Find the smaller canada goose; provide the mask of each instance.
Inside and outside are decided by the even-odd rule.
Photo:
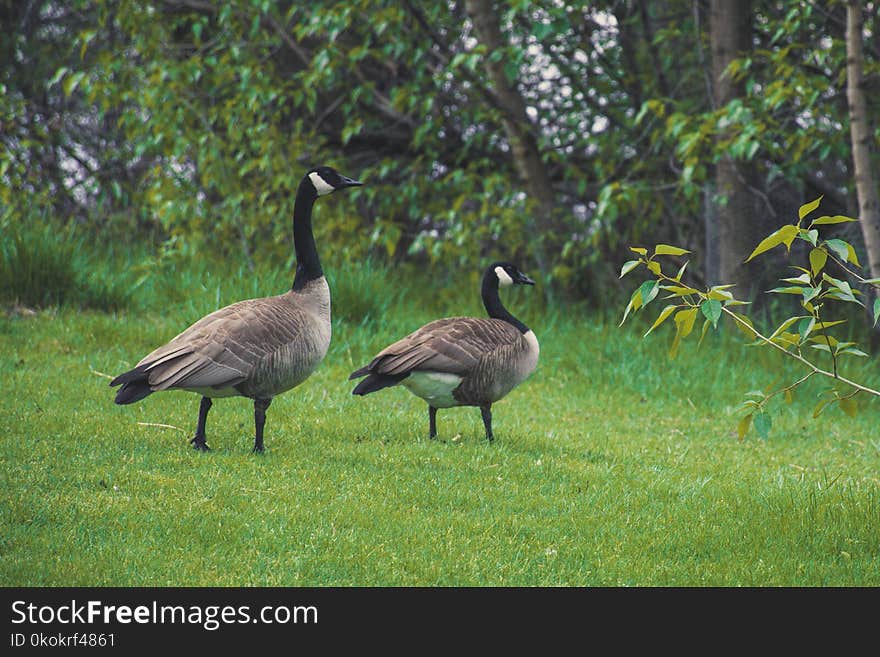
[[[534,281],[509,262],[495,262],[486,269],[482,279],[481,296],[489,318],[453,317],[433,321],[384,349],[367,365],[351,373],[349,380],[367,376],[353,390],[354,395],[365,395],[399,383],[429,404],[429,438],[436,438],[436,409],[460,406],[480,406],[487,439],[493,441],[491,405],[505,396],[533,372],[538,362],[539,344],[534,332],[505,308],[499,297],[499,288],[517,284],[534,285]]]
[[[110,382],[111,386],[121,385],[115,399],[116,404],[133,404],[158,390],[181,389],[202,395],[196,432],[190,443],[198,450],[207,451],[205,427],[208,412],[215,397],[243,396],[254,400],[255,437],[253,451],[262,453],[265,413],[273,397],[302,383],[317,367],[325,356],[331,339],[330,292],[321,267],[312,230],[312,209],[316,198],[363,183],[341,175],[331,167],[323,166],[308,171],[299,184],[293,209],[293,232],[296,268],[292,289],[285,294],[241,301],[212,312],[139,361],[135,368],[116,377]]]

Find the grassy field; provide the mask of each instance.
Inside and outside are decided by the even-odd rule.
[[[0,399],[2,496],[0,500],[0,585],[263,586],[471,586],[879,586],[880,578],[880,405],[868,400],[854,419],[833,408],[814,421],[809,415],[823,384],[811,380],[790,405],[777,404],[770,438],[736,438],[734,411],[746,392],[798,374],[771,354],[743,347],[734,336],[710,335],[699,350],[687,343],[676,361],[666,359],[667,333],[642,339],[638,324],[621,327],[583,310],[547,310],[535,290],[516,290],[506,298],[511,309],[534,328],[542,344],[541,362],[532,378],[494,407],[496,441],[487,444],[476,408],[440,411],[438,441],[427,440],[427,406],[401,388],[355,398],[346,376],[379,348],[437,315],[479,313],[476,273],[449,272],[431,305],[418,295],[433,279],[412,277],[405,288],[392,271],[331,267],[335,317],[333,343],[322,368],[302,386],[276,399],[268,412],[265,455],[252,455],[252,405],[245,399],[219,400],[208,417],[209,454],[196,453],[188,444],[197,417],[198,397],[179,392],[157,394],[134,406],[116,407],[105,375],[118,374],[204,313],[241,298],[283,291],[290,275],[196,269],[148,279],[136,291],[137,304],[116,314],[75,310],[8,312],[0,318],[0,369],[5,391]],[[851,376],[878,385],[878,362],[856,362]],[[448,283],[465,280],[465,291]]]

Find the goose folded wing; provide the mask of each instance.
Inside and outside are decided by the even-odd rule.
[[[436,371],[464,375],[498,348],[515,342],[520,336],[516,328],[500,320],[474,318],[454,318],[430,323],[421,329],[386,348],[371,363],[370,369],[381,374],[398,375],[416,371]]]
[[[151,353],[137,365],[144,366],[151,387],[155,390],[171,388],[197,388],[206,387],[223,388],[237,385],[249,377],[257,365],[273,352],[296,339],[300,322],[294,321],[295,309],[280,308],[251,302],[239,302],[215,312],[198,321],[167,344]]]

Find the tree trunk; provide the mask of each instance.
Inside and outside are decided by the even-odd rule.
[[[738,298],[749,299],[755,296],[762,268],[758,265],[743,265],[744,261],[762,238],[762,223],[756,197],[749,191],[755,180],[754,167],[746,162],[739,162],[726,155],[716,164],[715,182],[718,206],[714,216],[717,226],[707,226],[707,234],[716,234],[718,241],[718,275],[723,283],[736,285],[734,292]],[[710,0],[710,32],[714,104],[717,109],[723,107],[733,100],[745,95],[743,83],[732,81],[724,72],[732,60],[751,49],[750,0]],[[710,213],[706,220],[710,222],[714,219]],[[713,271],[713,266],[707,266],[707,273]],[[724,135],[719,135],[719,140],[724,139]]]
[[[544,239],[553,238],[553,217],[555,206],[555,196],[550,178],[541,156],[531,123],[526,113],[526,104],[516,85],[516,81],[509,81],[505,72],[503,60],[495,61],[487,57],[483,59],[489,79],[502,111],[502,119],[506,134],[511,147],[514,163],[529,196],[536,204],[535,221],[527,219],[534,234],[537,263],[542,275],[546,276],[551,272],[544,256]],[[473,24],[475,37],[490,53],[503,49],[507,44],[502,34],[492,0],[465,0],[466,10]]]
[[[857,0],[849,0],[847,7],[847,27],[846,36],[847,58],[847,92],[855,185],[858,200],[860,224],[867,254],[868,267],[871,278],[880,278],[880,202],[871,164],[871,148],[873,137],[869,122],[864,87],[864,64],[862,22],[863,4]],[[867,305],[870,310],[873,305],[873,297]]]

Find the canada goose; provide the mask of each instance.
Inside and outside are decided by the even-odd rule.
[[[436,438],[436,409],[458,406],[479,406],[488,440],[493,441],[491,405],[502,398],[531,374],[537,365],[540,348],[535,334],[504,307],[499,296],[499,288],[517,284],[534,285],[534,281],[509,262],[495,262],[486,269],[482,279],[481,296],[489,318],[455,317],[435,320],[382,350],[369,364],[353,372],[349,380],[367,376],[351,391],[356,395],[365,395],[399,383],[429,404],[429,438]]]
[[[196,432],[190,442],[196,450],[208,451],[205,431],[206,419],[214,397],[243,396],[254,400],[255,437],[253,451],[262,453],[265,415],[273,397],[302,383],[317,367],[325,356],[331,339],[330,292],[320,264],[312,229],[311,215],[315,198],[362,183],[342,175],[329,166],[309,170],[300,182],[294,203],[293,226],[296,272],[291,290],[284,294],[241,301],[215,311],[199,320],[170,341],[141,359],[135,368],[116,377],[110,382],[111,386],[122,385],[115,397],[116,404],[132,404],[159,390],[181,389],[202,395]]]

